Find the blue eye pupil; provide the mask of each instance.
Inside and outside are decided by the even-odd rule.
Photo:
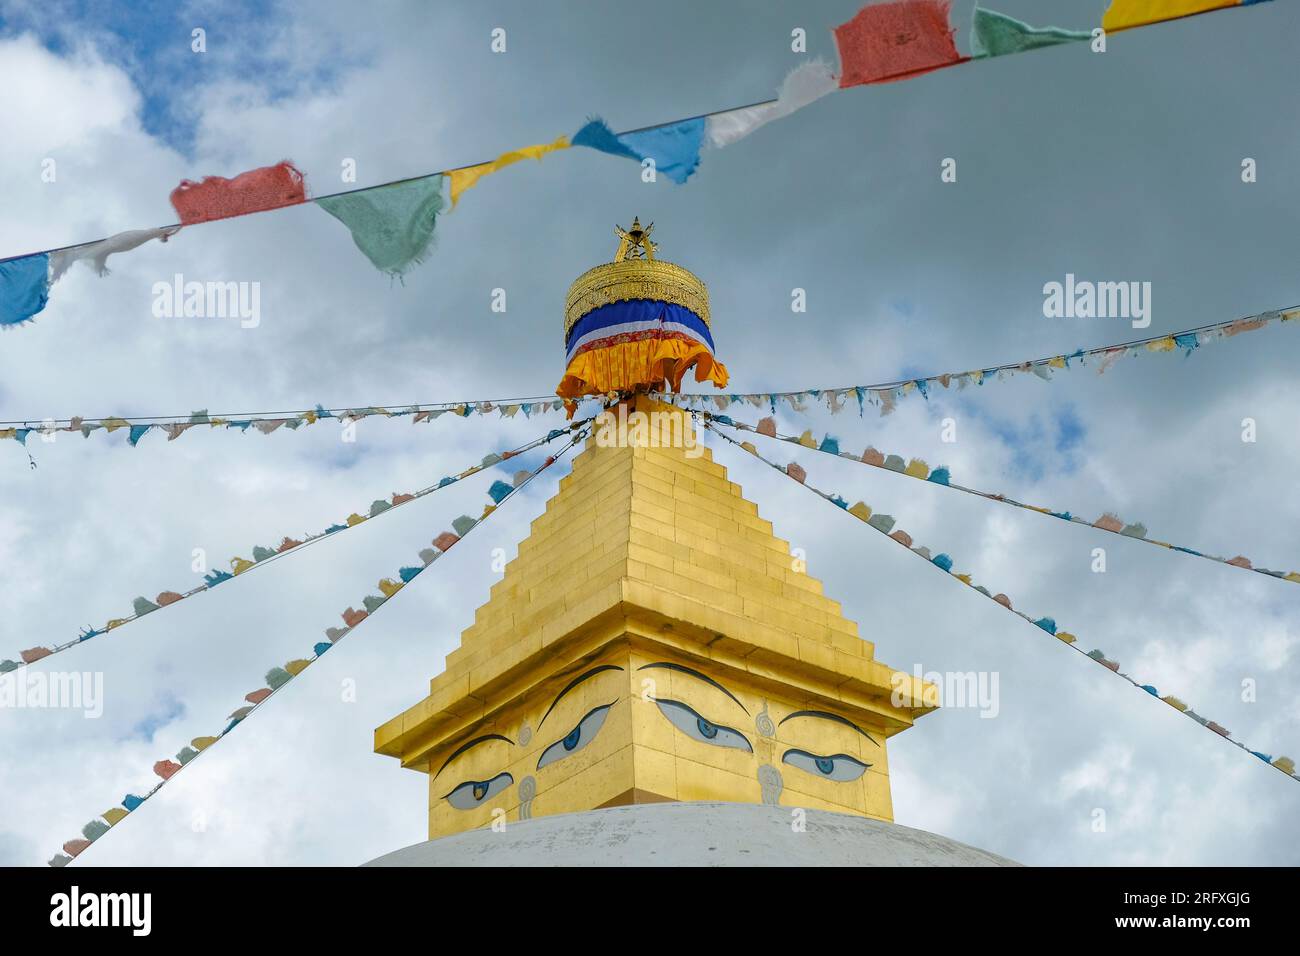
[[[488,788],[488,781],[483,782],[475,782],[473,785],[473,795],[476,800],[482,800],[486,793]]]
[[[708,721],[701,717],[697,717],[697,726],[701,734],[708,739],[712,739],[716,736],[718,731],[716,726]]]
[[[832,759],[825,757],[817,757],[815,763],[819,771],[826,775],[830,775],[834,771],[835,764]]]
[[[562,741],[563,746],[566,751],[572,751],[577,745],[581,736],[581,725],[573,729]]]

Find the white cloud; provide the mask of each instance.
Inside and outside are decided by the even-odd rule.
[[[1155,280],[1155,329],[1172,331],[1286,303],[1293,271],[1285,210],[1300,197],[1286,170],[1300,134],[1285,132],[1286,90],[1247,71],[1207,70],[1222,42],[1249,44],[1258,69],[1290,69],[1282,4],[1115,47],[1104,76],[1072,55],[1014,58],[959,85],[940,75],[837,95],[706,160],[686,188],[641,185],[635,165],[579,149],[514,167],[480,185],[442,225],[435,256],[398,286],[372,270],[337,222],[311,206],[196,228],[118,258],[108,279],[74,268],[33,325],[0,336],[0,417],[242,411],[546,394],[559,378],[562,299],[570,279],[613,251],[609,226],[634,214],[657,222],[662,253],[700,272],[712,289],[717,346],[738,390],[842,385],[1039,356],[1130,336],[1127,325],[1049,323],[1039,313],[1042,282],[1068,272]],[[98,39],[56,56],[22,35],[0,39],[0,74],[17,78],[23,95],[0,114],[3,255],[171,221],[167,193],[182,177],[233,173],[289,156],[326,192],[344,155],[359,158],[362,183],[478,160],[576,128],[590,111],[625,127],[755,99],[788,71],[788,52],[758,43],[773,14],[751,14],[740,40],[733,19],[682,6],[648,23],[631,8],[612,11],[596,44],[587,24],[514,13],[509,55],[492,60],[483,16],[413,16],[418,7],[369,7],[339,4],[265,37],[260,55],[284,65],[275,88],[234,59],[187,95],[196,134],[189,154],[144,132],[141,92]],[[892,666],[999,673],[1000,716],[940,711],[890,743],[897,819],[1030,863],[1296,863],[1295,784],[765,468],[720,449],[717,456]],[[788,431],[832,429],[843,445],[922,457],[966,484],[1094,518],[1112,507],[1163,539],[1291,571],[1300,506],[1287,492],[1300,456],[1294,433],[1296,330],[1279,328],[1216,343],[1190,358],[1156,356],[1123,362],[1101,377],[1083,369],[906,401],[895,414],[782,420]],[[553,424],[444,419],[429,425],[367,421],[350,447],[326,425],[268,436],[196,429],[171,444],[151,434],[130,450],[119,433],[31,444],[36,470],[13,442],[0,447],[0,564],[6,576],[4,655],[128,612],[132,597],[192,586],[191,551],[204,547],[213,563],[335,521],[381,496],[422,486]],[[425,836],[426,779],[371,753],[373,727],[419,700],[492,584],[491,548],[515,549],[565,465],[471,537],[89,853],[84,863],[357,863]],[[98,722],[60,711],[0,713],[0,860],[39,863],[97,813],[152,782],[151,763],[216,730],[268,668],[307,652],[328,626],[463,512],[481,509],[486,483],[466,483],[69,652],[59,666],[104,672],[108,707]],[[804,452],[811,482],[896,515],[900,527],[1033,615],[1044,614],[1266,752],[1295,754],[1300,738],[1288,584]],[[151,318],[150,286],[173,275],[262,282],[261,327]],[[1075,469],[1050,445],[1054,417],[1070,408],[1083,424]],[[1231,181],[1241,143],[1260,155],[1261,181],[1248,191]],[[1075,118],[1044,133],[1006,123],[1011,96],[1028,116]],[[172,698],[185,709],[143,741],[130,732]],[[624,56],[635,45],[643,62],[675,64],[629,85]],[[961,157],[959,184],[939,185],[937,158]],[[59,159],[58,184],[40,182],[41,158]],[[789,312],[792,287],[808,289],[809,313]],[[494,287],[508,287],[510,312],[488,311]],[[1240,419],[1258,419],[1259,442],[1240,442]],[[958,444],[940,441],[941,418],[958,420]],[[1241,680],[1258,677],[1259,702],[1241,701]],[[1092,548],[1107,548],[1108,573],[1091,573]],[[1090,813],[1108,807],[1108,833],[1093,834]],[[356,681],[357,703],[341,700],[343,680]],[[817,8],[827,26],[844,12]]]

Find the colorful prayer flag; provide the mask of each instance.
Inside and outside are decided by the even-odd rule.
[[[962,58],[955,47],[952,29],[949,25],[950,0],[892,0],[888,2],[864,6],[851,20],[833,29],[841,60],[840,88],[906,78],[961,62]]]
[[[43,253],[0,262],[0,327],[12,327],[23,323],[41,311],[48,302],[49,276],[49,254]]]
[[[51,273],[49,282],[54,283],[77,261],[85,261],[102,277],[109,273],[106,263],[110,255],[131,250],[149,241],[156,239],[165,242],[180,229],[176,226],[124,231],[105,239],[57,251],[50,254]]]
[[[709,116],[706,121],[706,134],[710,146],[720,148],[738,141],[769,122],[786,117],[838,88],[838,82],[829,63],[811,59],[789,73],[782,84],[776,101],[729,111]]]
[[[571,138],[573,146],[584,146],[642,162],[653,159],[656,170],[678,184],[683,184],[698,167],[705,128],[705,119],[699,118],[669,125],[616,135],[601,119],[592,119]]]
[[[1193,15],[1223,8],[1241,5],[1240,0],[1113,0],[1103,16],[1102,27],[1109,33]]]
[[[462,192],[474,186],[482,177],[525,159],[540,160],[545,154],[570,147],[568,136],[561,136],[551,143],[534,145],[504,153],[493,161],[450,171],[448,175],[451,182],[451,202],[454,209]]]
[[[315,200],[316,204],[341,222],[350,230],[354,242],[378,270],[399,277],[412,266],[423,261],[432,241],[437,217],[444,207],[442,192],[443,176],[439,174],[385,186]]]
[[[170,195],[170,200],[184,225],[221,219],[305,202],[305,185],[302,173],[287,160],[274,165],[244,172],[232,179],[209,175],[199,182],[184,180]]]
[[[1073,31],[1055,27],[1036,28],[1004,14],[976,6],[973,16],[971,35],[971,58],[982,58],[1006,55],[1057,44],[1090,39],[1090,31]]]

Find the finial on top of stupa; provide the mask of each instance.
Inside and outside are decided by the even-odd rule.
[[[629,228],[614,226],[620,244],[613,260],[588,269],[571,284],[566,300],[564,322],[566,372],[555,392],[566,400],[571,415],[580,396],[664,389],[680,390],[684,374],[693,369],[695,382],[708,381],[718,388],[727,386],[727,370],[714,356],[707,288],[701,279],[682,266],[656,258],[657,244],[649,238],[655,224],[643,227],[636,216]]]
[[[634,217],[631,228],[626,230],[615,224],[615,234],[621,240],[614,261],[622,261],[632,259],[643,259],[654,260],[657,244],[649,239],[650,234],[655,226],[653,222],[643,229],[639,222],[639,217]]]

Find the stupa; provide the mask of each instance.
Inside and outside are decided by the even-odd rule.
[[[887,741],[934,708],[935,688],[875,660],[874,648],[791,552],[698,438],[690,413],[647,393],[678,385],[692,366],[697,380],[725,385],[727,370],[714,358],[706,286],[688,270],[656,258],[649,234],[636,220],[620,236],[616,259],[586,272],[570,289],[565,316],[567,367],[559,395],[613,394],[581,453],[437,676],[426,698],[375,730],[375,750],[428,775],[428,842],[374,862],[413,865],[556,862],[555,847],[568,847],[567,862],[651,861],[682,863],[744,859],[746,833],[818,831],[824,836],[798,845],[827,862],[1006,862],[961,844],[893,825]],[[782,862],[781,839],[746,862]]]

